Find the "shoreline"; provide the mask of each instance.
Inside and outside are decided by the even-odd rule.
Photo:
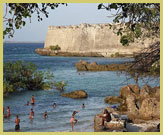
[[[37,48],[35,51],[37,54],[45,56],[58,56],[73,57],[99,57],[114,58],[133,58],[134,54],[121,54],[118,52],[117,52],[113,54],[114,53],[104,52],[88,52],[82,51],[84,52],[80,51],[82,52],[70,52],[66,51],[68,52],[64,51],[55,51],[45,48]]]

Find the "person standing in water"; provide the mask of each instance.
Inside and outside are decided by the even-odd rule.
[[[20,131],[20,127],[19,122],[20,124],[20,120],[17,114],[15,121],[15,131],[18,132]]]
[[[5,118],[9,118],[11,114],[10,113],[10,109],[8,105],[7,108],[7,115],[5,115]]]
[[[53,106],[53,108],[56,108],[56,103],[54,103]]]
[[[34,105],[35,104],[35,100],[33,95],[32,94],[31,101],[31,105]]]
[[[32,108],[31,110],[29,119],[30,117],[31,121],[34,117],[34,112]]]
[[[74,131],[73,127],[74,129],[74,124],[75,126],[78,120],[73,117],[77,114],[76,113],[80,112],[78,111],[74,111],[72,114],[71,119],[70,117],[70,121],[72,126],[72,131]]]
[[[85,108],[85,104],[83,102],[82,107],[83,110]]]
[[[25,106],[29,106],[29,101],[27,101],[27,104],[26,102]]]
[[[48,115],[46,110],[44,114],[43,113],[43,117],[45,120],[48,116]]]

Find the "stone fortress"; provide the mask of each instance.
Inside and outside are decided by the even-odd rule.
[[[52,46],[59,45],[61,48],[60,52],[75,53],[97,53],[105,57],[109,57],[112,54],[118,53],[123,54],[128,54],[130,55],[141,50],[141,49],[149,46],[149,45],[152,41],[152,39],[141,40],[137,40],[133,43],[126,47],[121,44],[120,41],[120,36],[117,36],[117,35],[114,29],[120,28],[119,27],[123,24],[89,24],[83,23],[79,25],[59,26],[49,26],[44,46],[44,50],[48,50],[50,46]]]

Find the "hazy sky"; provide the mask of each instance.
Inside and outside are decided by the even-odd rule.
[[[60,25],[71,25],[85,23],[91,23],[89,24],[98,23],[108,23],[112,22],[112,19],[107,17],[111,13],[105,10],[98,10],[97,8],[98,4],[94,3],[77,3],[79,4],[74,3],[72,4],[68,4],[68,6],[62,5],[60,5],[57,9],[53,10],[48,10],[49,12],[49,17],[47,18],[43,16],[43,21],[39,22],[38,23],[36,15],[33,15],[30,24],[29,19],[26,19],[26,26],[19,30],[16,30],[13,38],[5,38],[4,41],[34,41],[36,42],[41,41],[45,41],[47,30],[49,25],[55,25],[53,26]]]

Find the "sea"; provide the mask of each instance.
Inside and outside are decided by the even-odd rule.
[[[75,66],[75,63],[81,60],[92,62],[97,62],[97,64],[103,64],[120,63],[131,62],[134,60],[131,58],[115,58],[93,57],[72,57],[50,56],[41,56],[36,53],[35,49],[39,48],[43,48],[44,44],[42,43],[4,43],[3,50],[3,62],[11,62],[19,60],[27,62],[31,62],[37,65],[38,70],[46,71],[48,69],[54,73],[55,80],[59,81],[63,80],[68,82],[65,92],[70,92],[76,90],[85,90],[89,96],[85,99],[74,99],[63,97],[59,91],[55,89],[49,90],[27,91],[22,91],[10,94],[7,98],[4,98],[3,102],[6,114],[7,106],[10,106],[11,117],[3,120],[3,128],[4,132],[14,132],[16,115],[19,115],[20,121],[20,131],[23,132],[71,132],[72,130],[70,120],[73,111],[78,110],[79,112],[74,116],[78,121],[74,128],[74,132],[94,132],[94,116],[102,111],[106,107],[111,106],[111,105],[104,103],[104,98],[108,96],[119,96],[119,92],[121,87],[128,84],[135,84],[135,80],[125,73],[123,73],[112,71],[85,72],[78,72]],[[152,87],[156,86],[160,86],[160,77],[155,77],[147,76],[139,79],[139,84],[141,88],[144,84],[148,84]],[[35,104],[33,107],[30,105],[25,107],[25,105],[30,99],[33,94],[35,98]],[[30,110],[32,107],[33,108],[35,115],[33,120],[29,120]],[[43,118],[43,114],[46,110],[48,114],[48,118],[46,119]],[[56,103],[56,108],[53,108],[53,103]],[[82,110],[82,104],[85,104],[85,108]]]

